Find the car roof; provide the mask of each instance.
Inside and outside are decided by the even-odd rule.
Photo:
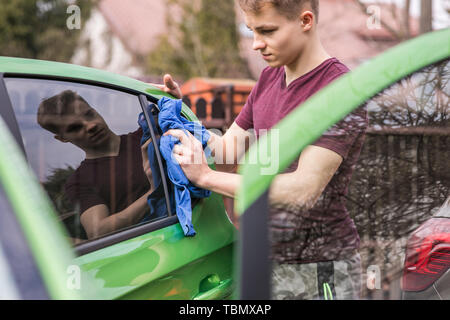
[[[58,62],[34,59],[0,56],[0,73],[7,77],[10,76],[18,77],[16,76],[43,78],[48,78],[66,81],[74,81],[82,83],[105,86],[128,91],[131,91],[136,94],[147,94],[159,99],[165,96],[173,98],[170,94],[164,92],[158,88],[139,80],[111,72],[83,66],[67,63]],[[183,103],[182,114],[189,119],[194,121],[198,120],[190,108]]]
[[[135,79],[110,72],[93,68],[66,63],[42,60],[22,58],[8,57],[0,56],[0,73],[7,75],[26,75],[30,76],[34,75],[45,76],[70,80],[90,81],[132,89],[139,92],[151,94],[159,97],[165,94],[157,88]]]

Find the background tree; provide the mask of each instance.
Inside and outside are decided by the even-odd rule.
[[[67,29],[66,21],[71,15],[67,13],[67,9],[70,4],[75,4],[79,6],[81,10],[81,22],[86,21],[90,14],[91,9],[96,1],[84,0],[71,1],[63,0],[0,0],[0,40],[2,44],[0,47],[0,55],[68,62],[72,56],[74,50],[80,35],[80,30],[75,29],[71,30]]]
[[[420,34],[432,31],[432,27],[433,15],[432,16],[433,1],[431,0],[421,0],[421,5],[420,26]]]
[[[147,65],[149,73],[163,73],[168,72],[185,79],[195,76],[210,77],[251,77],[247,64],[240,58],[238,45],[239,37],[236,28],[236,20],[234,8],[234,1],[230,0],[217,1],[205,0],[190,1],[186,0],[170,0],[168,4],[170,13],[174,16],[167,16],[168,30],[167,34],[160,37],[158,47],[147,57]],[[180,14],[172,14],[175,12]]]

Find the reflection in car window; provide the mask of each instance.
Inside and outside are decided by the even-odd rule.
[[[52,200],[60,218],[66,226],[71,237],[72,243],[76,245],[121,230],[156,219],[148,209],[147,196],[153,191],[151,169],[144,170],[143,155],[147,152],[140,146],[142,132],[137,123],[138,115],[141,111],[140,104],[137,96],[105,88],[60,81],[8,78],[5,81],[21,132],[29,163]]]
[[[401,299],[401,280],[408,237],[425,221],[435,214],[450,194],[450,172],[448,162],[450,155],[450,61],[446,60],[427,67],[403,79],[368,101],[369,125],[364,146],[354,172],[347,197],[347,207],[356,224],[361,241],[360,247],[363,275],[362,297],[368,299]],[[371,267],[376,269],[380,287],[369,289],[366,282]]]

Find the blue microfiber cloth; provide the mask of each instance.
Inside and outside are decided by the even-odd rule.
[[[148,145],[147,152],[151,170],[153,183],[155,190],[148,196],[147,201],[150,210],[150,214],[145,216],[141,222],[149,221],[150,219],[154,219],[166,216],[168,211],[165,199],[165,195],[162,180],[164,178],[169,188],[169,200],[171,208],[175,208],[175,199],[173,189],[170,184],[167,175],[167,169],[165,161],[162,161],[164,177],[161,176],[155,149],[153,142]],[[138,125],[142,128],[143,132],[140,143],[142,145],[149,139],[151,138],[151,134],[143,112],[138,116]],[[157,127],[152,115],[152,104],[146,107],[151,123],[155,135],[158,135]],[[156,145],[160,146],[160,137],[156,136]]]
[[[181,226],[186,236],[194,236],[195,232],[192,222],[191,197],[202,198],[209,197],[211,193],[209,190],[202,189],[195,186],[187,179],[178,163],[172,156],[172,152],[174,145],[180,143],[179,139],[169,135],[157,138],[157,144],[164,159],[164,170],[173,184],[173,188],[169,189],[171,206],[174,207],[173,203],[175,198],[176,208],[176,213]],[[181,116],[182,100],[175,100],[164,97],[158,101],[159,113],[158,122],[163,134],[170,129],[177,129],[186,130],[192,133],[202,144],[208,158],[210,151],[207,147],[207,142],[210,136],[208,132],[201,124],[189,121]],[[156,190],[149,196],[148,201],[152,215],[154,211],[157,216],[164,214],[167,210],[164,199],[164,194],[153,144],[149,144],[148,152],[150,165]],[[150,138],[150,132],[142,112],[138,121],[143,130],[141,145]],[[154,131],[157,132],[156,127],[151,116],[150,117]],[[151,115],[151,106],[147,106],[147,112]]]

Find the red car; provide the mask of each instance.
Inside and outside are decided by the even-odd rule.
[[[450,299],[450,195],[445,202],[435,215],[424,223],[410,235],[406,249],[406,254],[402,281],[403,299]]]

